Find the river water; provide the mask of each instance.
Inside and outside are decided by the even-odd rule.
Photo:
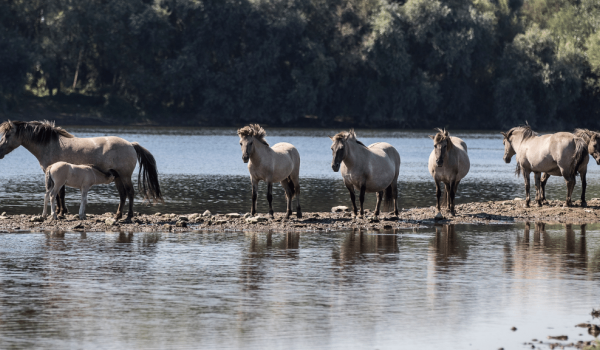
[[[142,212],[170,212],[181,213],[202,212],[207,209],[214,213],[245,212],[250,210],[251,190],[247,166],[242,162],[239,141],[234,128],[203,128],[93,127],[69,127],[66,129],[79,137],[117,135],[131,141],[136,141],[151,151],[156,159],[160,174],[161,185],[166,198],[165,204],[152,207],[136,206],[136,210]],[[309,129],[267,129],[269,144],[285,141],[295,145],[301,156],[301,203],[304,211],[329,211],[332,206],[350,205],[348,192],[341,180],[341,175],[331,170],[331,140],[326,136],[335,134],[337,130]],[[502,137],[499,133],[458,132],[456,136],[462,137],[468,146],[471,164],[470,172],[461,183],[456,199],[457,203],[511,199],[524,196],[523,179],[514,176],[515,164],[504,164]],[[391,143],[401,155],[400,180],[400,207],[407,208],[435,205],[435,186],[427,167],[428,158],[433,148],[432,141],[426,136],[432,132],[357,130],[358,138],[366,144],[382,141]],[[44,191],[44,176],[35,157],[21,146],[0,161],[0,206],[9,214],[40,214]],[[118,203],[118,193],[113,185],[94,186],[89,194],[87,212],[92,213],[103,213],[116,210]],[[600,197],[600,169],[593,160],[589,165],[587,198]],[[547,186],[547,199],[565,199],[566,187],[563,179],[552,177]],[[285,211],[285,196],[280,184],[274,184],[273,204],[276,211]],[[76,189],[67,189],[67,202],[71,212],[77,212],[80,195]],[[258,211],[267,212],[266,188],[263,184],[259,191]],[[374,208],[375,194],[367,194],[366,208]],[[574,200],[580,197],[579,181],[574,193]]]
[[[411,230],[316,232],[301,233],[212,231],[183,233],[81,232],[0,232],[0,348],[125,348],[282,349],[531,349],[532,339],[547,341],[547,336],[568,335],[568,342],[595,339],[585,329],[573,327],[580,322],[600,323],[589,314],[593,308],[600,309],[600,226],[543,225],[535,224],[435,226]],[[135,206],[141,212],[246,212],[250,205],[250,185],[234,129],[66,128],[78,136],[119,135],[149,149],[156,156],[167,203],[153,207]],[[304,211],[322,211],[350,201],[338,173],[331,172],[330,136],[335,130],[269,130],[268,142],[291,141],[301,153],[302,204]],[[458,203],[523,197],[523,181],[514,177],[514,164],[503,164],[501,135],[492,133],[463,133],[473,165],[457,196]],[[396,147],[401,155],[401,207],[434,205],[435,196],[426,161],[432,145],[425,132],[358,131],[359,139],[367,144],[384,139]],[[43,175],[34,157],[21,147],[0,161],[0,210],[10,213],[40,213],[43,199]],[[96,186],[89,195],[88,213],[114,212],[118,198],[114,186]],[[590,164],[588,198],[600,196],[597,165]],[[564,198],[564,181],[554,177],[548,185],[548,198]],[[281,188],[276,184],[274,196],[276,211],[285,207]],[[77,211],[79,193],[70,189],[67,199],[72,211]],[[267,209],[264,195],[259,195],[259,212]],[[374,205],[374,195],[369,195],[367,205]]]

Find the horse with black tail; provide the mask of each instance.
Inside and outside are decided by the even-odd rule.
[[[538,206],[543,206],[541,173],[556,176],[562,176],[567,184],[567,193],[565,206],[572,206],[571,198],[576,181],[576,173],[581,173],[585,174],[589,160],[588,147],[585,140],[570,133],[564,132],[539,136],[527,125],[512,128],[507,132],[503,133],[505,150],[504,159],[506,163],[510,163],[512,156],[516,155],[517,167],[517,175],[523,174],[525,182],[526,199],[525,204],[529,208],[530,200],[530,192],[529,176],[532,171],[535,177],[536,199]],[[585,197],[585,190],[582,194],[582,206],[586,206]]]
[[[120,196],[120,203],[116,213],[115,219],[122,218],[126,199],[129,198],[129,211],[126,219],[131,219],[133,215],[133,201],[135,192],[131,177],[139,160],[138,188],[145,200],[156,203],[162,201],[162,195],[159,182],[156,161],[149,151],[135,142],[131,143],[121,138],[113,136],[86,138],[77,138],[63,129],[55,126],[53,122],[43,121],[6,121],[0,125],[0,159],[18,147],[22,145],[37,158],[44,173],[50,165],[60,161],[78,165],[94,165],[101,169],[112,169],[115,173],[114,181]],[[64,186],[57,198],[59,209],[58,214],[63,215],[68,212],[64,201]]]

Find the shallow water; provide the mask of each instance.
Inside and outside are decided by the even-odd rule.
[[[165,204],[152,207],[136,206],[136,212],[202,212],[209,208],[213,213],[246,212],[250,209],[251,191],[247,167],[242,161],[235,128],[70,127],[67,130],[80,137],[118,135],[130,141],[136,141],[151,151],[157,160],[162,188],[166,198]],[[326,136],[335,134],[337,130],[309,129],[269,129],[267,140],[272,144],[284,141],[293,143],[301,154],[301,203],[304,211],[329,211],[332,206],[350,205],[348,192],[342,183],[341,175],[331,170],[331,140]],[[456,136],[462,137],[468,146],[471,163],[470,172],[462,182],[456,199],[457,203],[511,199],[524,196],[523,179],[514,177],[514,164],[504,164],[502,137],[499,133],[457,132]],[[400,208],[428,206],[435,204],[435,185],[427,169],[428,157],[433,147],[427,131],[415,131],[357,130],[359,139],[367,145],[379,141],[389,142],[399,151],[402,161],[400,169]],[[44,178],[36,159],[21,146],[0,161],[0,209],[10,214],[35,214],[40,212],[43,201]],[[88,213],[100,213],[117,210],[118,194],[113,185],[93,186],[88,199]],[[600,168],[592,161],[589,165],[587,198],[600,197]],[[552,199],[564,199],[566,192],[564,180],[552,176],[547,187],[547,198]],[[274,185],[274,206],[277,211],[285,211],[285,197],[280,185]],[[71,212],[77,212],[80,194],[75,189],[67,189],[68,203]],[[258,207],[259,212],[267,212],[266,187],[263,183],[260,189]],[[367,194],[366,208],[374,208],[375,194]],[[579,181],[573,198],[578,199],[580,195]]]
[[[575,226],[551,225],[532,225],[528,230],[524,224],[487,226],[458,225],[389,232],[256,233],[225,232],[155,233],[0,233],[0,348],[91,348],[349,349],[520,349],[533,338],[546,340],[547,335],[569,335],[569,342],[594,339],[575,324],[591,320],[590,309],[600,307],[600,225]]]

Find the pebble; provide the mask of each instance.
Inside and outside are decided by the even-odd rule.
[[[343,212],[348,211],[348,207],[346,206],[335,206],[337,207],[332,207],[331,211],[334,212]]]
[[[212,215],[210,211],[208,210],[206,210],[202,215],[202,216],[207,217],[211,216]]]
[[[106,218],[108,219],[104,219],[106,220],[104,221],[106,225],[111,226],[116,224],[116,220],[113,218]]]

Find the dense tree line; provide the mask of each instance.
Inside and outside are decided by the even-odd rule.
[[[239,124],[251,121],[276,125],[334,125],[341,122],[363,127],[425,128],[444,125],[454,128],[505,128],[527,122],[542,129],[568,129],[578,125],[599,129],[600,3],[596,0],[177,0],[5,0],[0,3],[0,111],[9,111],[20,103],[25,95],[57,99],[76,96],[101,108],[102,113],[159,120],[175,115],[216,125]]]

